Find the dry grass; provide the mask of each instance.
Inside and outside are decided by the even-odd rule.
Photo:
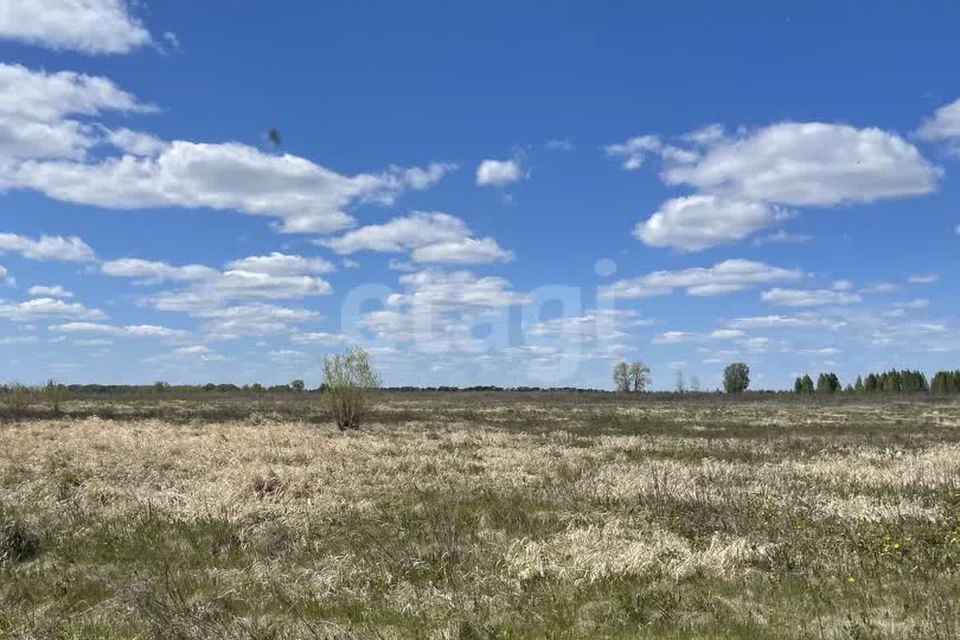
[[[381,415],[394,417],[355,434],[262,415],[236,422],[175,424],[156,420],[63,419],[0,425],[0,531],[24,553],[0,552],[0,638],[540,638],[960,638],[960,524],[960,408],[950,404],[786,405],[775,403],[612,403],[507,399],[492,406],[400,398],[381,404]]]

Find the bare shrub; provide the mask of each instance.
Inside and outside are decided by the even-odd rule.
[[[381,383],[380,377],[371,364],[368,353],[361,346],[356,346],[349,353],[326,356],[323,363],[324,375],[324,388],[322,399],[333,416],[340,430],[358,429],[361,421],[369,411],[370,404],[369,397],[371,390],[379,388]]]
[[[35,398],[35,391],[30,387],[18,382],[13,382],[0,388],[0,412],[6,419],[17,420],[22,419],[27,413]]]

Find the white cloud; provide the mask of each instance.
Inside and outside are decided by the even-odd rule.
[[[34,344],[38,342],[37,336],[30,335],[26,336],[7,336],[0,338],[0,345],[8,346],[9,345],[13,345]]]
[[[932,141],[960,139],[960,98],[953,102],[940,108],[929,118],[922,123],[917,132],[918,136],[922,139]]]
[[[804,312],[789,316],[781,315],[772,315],[736,318],[726,323],[729,328],[736,329],[767,329],[812,327],[841,328],[847,325],[845,321],[833,320],[814,313]]]
[[[290,255],[277,252],[273,252],[268,255],[247,257],[242,259],[233,261],[227,264],[227,269],[262,273],[279,276],[303,274],[316,274],[332,272],[336,270],[335,266],[327,260],[317,257],[308,258],[297,255]]]
[[[282,349],[280,350],[274,350],[269,352],[269,356],[271,360],[281,363],[288,362],[292,360],[300,360],[308,358],[308,354],[300,351],[288,349]]]
[[[298,344],[309,345],[333,346],[346,343],[350,340],[347,336],[340,334],[334,334],[323,332],[308,332],[306,333],[293,333],[290,337],[291,341]]]
[[[493,308],[516,304],[526,301],[526,297],[511,290],[509,282],[504,278],[492,276],[480,277],[468,271],[448,272],[429,270],[400,276],[399,282],[409,287],[409,293],[394,294],[388,299],[391,306],[406,306],[476,308]]]
[[[327,295],[332,292],[332,288],[326,280],[306,275],[291,275],[277,276],[265,273],[237,270],[227,270],[217,276],[196,282],[186,290],[161,292],[153,296],[150,301],[157,309],[169,311],[182,311],[195,312],[216,308],[231,300],[270,299],[291,299]]]
[[[844,279],[833,281],[832,285],[832,289],[839,291],[847,291],[852,289],[854,285],[850,280]]]
[[[205,345],[193,345],[176,348],[169,355],[175,358],[183,358],[196,359],[204,362],[213,361],[219,361],[224,359],[222,355],[217,354],[213,349]]]
[[[107,141],[117,149],[135,156],[156,156],[166,148],[166,143],[161,140],[157,137],[151,134],[131,130],[124,128],[111,131],[107,134]]]
[[[9,286],[15,286],[15,279],[10,275],[8,270],[0,264],[0,280],[4,283]]]
[[[91,54],[109,54],[126,53],[151,42],[151,36],[139,20],[131,15],[125,0],[5,0],[0,7],[0,37],[59,50],[73,50]]]
[[[708,268],[693,268],[677,271],[660,271],[630,279],[621,280],[601,289],[601,297],[638,298],[671,294],[675,288],[682,288],[690,295],[706,296],[739,291],[758,284],[784,280],[796,280],[802,278],[804,274],[799,270],[784,269],[753,261],[740,259],[730,259]]]
[[[211,311],[232,300],[259,299],[286,299],[325,295],[333,291],[328,281],[311,274],[328,270],[333,266],[321,259],[276,253],[265,256],[253,256],[229,263],[223,272],[204,265],[173,266],[166,263],[136,259],[124,259],[104,263],[101,268],[108,275],[142,278],[141,285],[167,281],[188,281],[191,285],[184,290],[159,292],[150,298],[149,302],[159,310],[196,312]]]
[[[648,220],[637,224],[633,235],[650,246],[672,247],[687,251],[697,251],[714,246],[741,240],[757,230],[789,217],[790,213],[778,207],[762,202],[734,199],[708,194],[700,194],[667,200]]]
[[[281,218],[281,231],[327,233],[351,226],[355,219],[343,210],[356,201],[391,204],[404,189],[422,184],[419,178],[409,178],[407,170],[395,169],[379,174],[363,174],[347,177],[296,156],[266,154],[252,147],[235,143],[213,144],[173,141],[155,159],[127,155],[89,164],[63,161],[51,162],[26,161],[0,178],[11,186],[33,189],[59,200],[108,208],[131,209],[169,206],[230,210]]]
[[[73,297],[73,293],[67,290],[60,285],[48,286],[37,285],[32,287],[28,291],[28,295],[39,297],[66,298]]]
[[[809,241],[812,237],[807,234],[791,233],[781,229],[773,233],[755,239],[754,244],[758,246],[769,244],[801,244]]]
[[[76,334],[91,334],[121,337],[168,338],[180,338],[189,335],[187,331],[173,329],[161,326],[148,324],[119,326],[88,322],[70,322],[51,326],[49,328],[53,332]]]
[[[104,111],[137,112],[149,112],[155,110],[152,106],[142,104],[132,95],[118,88],[109,79],[68,72],[34,71],[20,65],[0,63],[0,158],[24,160],[33,158],[82,159],[88,150],[100,141],[100,128],[66,117],[71,115],[94,116]],[[0,185],[10,181],[0,174]],[[12,168],[6,167],[2,174],[8,173]]]
[[[667,331],[659,334],[653,338],[653,343],[658,344],[673,344],[693,339],[697,337],[696,333],[680,331]]]
[[[623,159],[622,167],[627,170],[636,170],[642,166],[646,154],[660,151],[663,146],[659,136],[645,135],[631,138],[622,143],[608,145],[603,148],[607,156]]]
[[[813,122],[805,123],[785,122],[768,126],[731,140],[725,139],[711,146],[700,160],[694,163],[670,164],[662,173],[664,180],[671,185],[685,184],[706,191],[731,194],[741,198],[785,204],[825,206],[848,202],[867,202],[880,198],[926,194],[936,189],[941,171],[924,159],[917,149],[898,135],[875,128],[858,129],[850,126]]]
[[[887,293],[896,291],[900,289],[898,285],[888,282],[874,282],[860,290],[861,293]]]
[[[783,306],[816,306],[857,303],[863,299],[857,294],[832,289],[808,290],[802,290],[775,288],[762,293],[761,297],[764,301]]]
[[[514,254],[501,248],[493,238],[472,238],[470,228],[459,218],[442,212],[415,212],[407,216],[398,217],[382,224],[370,225],[350,231],[339,237],[322,239],[315,241],[319,245],[328,247],[340,254],[349,254],[363,250],[390,252],[412,251],[411,257],[415,262],[428,263],[476,264],[511,260]]]
[[[102,126],[65,118],[72,114],[93,116],[105,111],[154,111],[104,78],[65,72],[48,73],[0,63],[0,188],[32,189],[60,201],[118,209],[176,207],[230,210],[278,218],[281,231],[329,233],[352,226],[356,221],[345,209],[356,203],[392,204],[404,190],[429,188],[454,166],[440,163],[411,168],[392,166],[382,173],[345,176],[298,156],[270,154],[240,143],[209,144],[179,140],[164,142],[138,132],[127,131],[111,132]],[[87,161],[86,150],[105,140],[127,152]]]
[[[128,258],[104,262],[101,266],[101,271],[106,275],[122,277],[145,278],[148,282],[171,281],[187,281],[208,279],[219,275],[219,271],[208,266],[198,265],[173,266],[163,262],[146,260],[135,258]]]
[[[241,336],[278,334],[290,331],[290,324],[310,320],[318,320],[322,316],[318,312],[302,309],[295,309],[264,303],[251,303],[251,304],[222,308],[201,310],[194,312],[194,316],[204,319],[203,329],[219,339],[235,338]]]
[[[460,219],[447,213],[434,212],[415,212],[410,215],[395,218],[383,224],[369,225],[350,231],[339,237],[317,240],[316,243],[330,248],[339,254],[349,254],[363,250],[369,250],[385,252],[400,252],[435,243],[459,240],[470,235],[469,227]]]
[[[81,319],[99,319],[105,317],[104,313],[98,309],[90,309],[79,303],[69,303],[62,300],[45,297],[17,303],[0,301],[0,318],[19,322],[58,317],[67,317]]]
[[[24,257],[32,260],[45,261],[87,262],[95,259],[94,251],[81,239],[77,237],[48,236],[44,235],[37,239],[9,233],[0,233],[0,254],[8,252],[18,253]]]
[[[912,284],[929,284],[935,282],[939,280],[939,273],[930,273],[928,274],[918,274],[912,275],[908,278],[908,282]]]
[[[534,323],[525,333],[535,336],[562,336],[575,337],[587,334],[605,334],[604,338],[624,337],[624,329],[650,325],[652,321],[638,317],[635,312],[628,310],[604,309],[588,309],[582,315],[574,316],[563,316]]]
[[[414,261],[424,263],[479,264],[513,260],[513,253],[501,248],[493,238],[487,237],[481,239],[467,238],[437,243],[416,248],[411,255]]]
[[[517,182],[525,178],[524,172],[520,162],[516,159],[502,160],[484,159],[478,166],[476,172],[476,184],[483,186],[501,186]]]

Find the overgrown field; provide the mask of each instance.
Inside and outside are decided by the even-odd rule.
[[[729,402],[717,398],[686,402],[582,396],[502,396],[466,402],[454,396],[383,397],[375,422],[346,435],[306,414],[299,420],[265,406],[240,419],[93,418],[94,412],[0,425],[0,637],[7,638],[603,638],[960,638],[960,405],[947,402],[802,404],[774,400]]]

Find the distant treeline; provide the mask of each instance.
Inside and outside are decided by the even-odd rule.
[[[925,374],[917,370],[892,370],[879,373],[870,373],[865,376],[857,376],[855,383],[844,388],[835,372],[820,373],[815,384],[810,376],[806,374],[795,379],[794,392],[800,394],[864,393],[924,393],[947,394],[960,393],[960,371],[938,371],[929,383]]]
[[[302,380],[295,380],[290,383],[277,385],[264,385],[257,383],[238,385],[230,383],[209,383],[201,385],[174,385],[164,382],[157,382],[147,385],[61,384],[52,382],[33,388],[38,391],[53,388],[79,395],[135,395],[168,393],[173,394],[200,394],[205,393],[218,394],[267,393],[271,394],[284,393],[314,393],[321,392],[326,388],[323,384],[313,389],[308,389]],[[434,386],[428,387],[406,386],[382,387],[381,390],[391,392],[545,392],[613,393],[607,390],[572,387],[548,387],[526,386],[504,387],[492,385],[479,385],[470,387],[447,386]],[[24,387],[15,383],[0,386],[0,391],[9,391],[16,387]]]

